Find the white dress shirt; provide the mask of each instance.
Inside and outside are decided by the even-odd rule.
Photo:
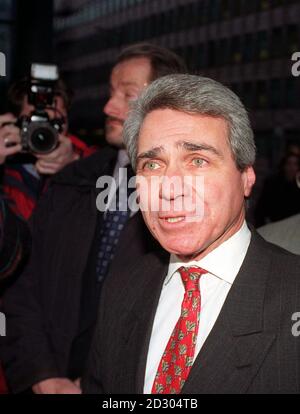
[[[199,329],[195,351],[195,359],[216,321],[230,289],[236,277],[243,262],[250,243],[251,233],[245,221],[239,231],[199,261],[193,261],[186,263],[181,262],[175,255],[171,255],[167,275],[161,293],[154,321],[148,352],[144,386],[144,393],[151,393],[153,382],[163,353],[174,328],[179,318],[181,311],[181,305],[185,292],[183,283],[178,270],[181,266],[197,266],[207,270],[208,273],[203,274],[200,279],[201,307]]]

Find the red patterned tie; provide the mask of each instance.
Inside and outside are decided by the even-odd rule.
[[[198,267],[181,267],[177,270],[180,274],[185,287],[185,292],[181,308],[181,314],[169,340],[159,365],[152,389],[152,394],[176,394],[180,392],[188,376],[194,360],[194,355],[198,332],[201,304],[201,299],[199,287],[199,280],[202,274],[208,272]]]

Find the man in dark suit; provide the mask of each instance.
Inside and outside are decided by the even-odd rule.
[[[299,393],[300,343],[295,324],[295,317],[300,309],[300,258],[263,240],[253,229],[249,229],[245,221],[245,199],[249,197],[255,178],[253,167],[255,156],[253,133],[246,110],[237,96],[226,87],[211,79],[188,75],[171,75],[153,82],[138,100],[125,124],[124,138],[132,164],[137,174],[137,188],[143,217],[150,231],[162,246],[161,250],[148,253],[127,268],[120,266],[116,257],[110,274],[103,287],[99,317],[90,356],[89,367],[83,381],[83,392],[91,393]]]
[[[124,227],[131,214],[131,211],[114,211],[110,208],[97,210],[96,201],[103,188],[96,188],[96,181],[102,177],[114,177],[120,184],[117,191],[109,194],[109,200],[116,198],[127,205],[127,197],[123,200],[121,193],[123,187],[127,188],[125,176],[120,178],[120,168],[126,169],[129,160],[123,145],[122,136],[123,124],[131,103],[150,82],[160,76],[186,70],[179,56],[168,50],[151,44],[139,44],[130,46],[121,52],[111,73],[110,88],[110,97],[103,110],[107,116],[106,127],[106,140],[110,145],[89,157],[70,165],[54,177],[47,192],[40,202],[32,221],[33,245],[30,263],[15,285],[8,290],[4,298],[4,311],[7,317],[7,336],[1,352],[10,389],[17,393],[30,389],[37,393],[80,393],[80,380],[88,353],[96,318],[99,296],[102,282],[106,275]],[[135,242],[130,247],[138,256],[143,249],[148,249],[143,224],[139,222]],[[130,256],[126,253],[123,263],[124,268],[130,261]]]

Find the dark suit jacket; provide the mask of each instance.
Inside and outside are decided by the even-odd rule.
[[[189,393],[300,393],[300,337],[292,336],[292,314],[300,311],[300,257],[292,254],[267,242],[252,230],[252,238],[246,257],[213,328],[195,361],[182,392]],[[146,255],[130,268],[119,267],[117,257],[111,273],[107,279],[102,294],[98,323],[90,357],[88,372],[83,380],[83,390],[87,393],[142,393],[144,381],[147,354],[153,322],[162,286],[168,268],[169,254],[153,252]]]

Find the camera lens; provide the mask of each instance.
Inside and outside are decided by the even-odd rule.
[[[50,152],[56,147],[57,143],[57,135],[53,129],[51,128],[52,129],[45,127],[39,127],[32,131],[30,138],[30,142],[29,144],[32,151],[38,153],[46,153]]]

